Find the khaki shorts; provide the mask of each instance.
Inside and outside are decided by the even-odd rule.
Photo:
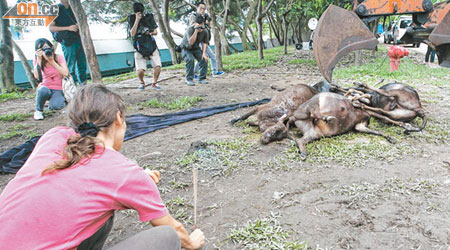
[[[147,70],[147,60],[150,59],[152,68],[158,67],[156,66],[162,67],[161,61],[160,54],[158,49],[156,49],[150,57],[150,58],[145,57],[145,59],[139,52],[135,51],[134,56],[135,61],[135,65],[136,71],[141,70]]]

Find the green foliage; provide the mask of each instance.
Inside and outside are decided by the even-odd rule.
[[[25,94],[22,92],[12,92],[8,93],[1,93],[0,96],[0,102],[5,102],[9,100],[20,99],[25,98]]]
[[[211,173],[212,177],[224,175],[228,175],[242,163],[247,159],[248,149],[249,145],[245,138],[235,138],[237,139],[232,139],[213,141],[205,142],[203,147],[197,149],[195,152],[187,154],[175,160],[175,164],[183,168],[190,168],[188,169],[196,168],[200,170],[208,171]]]
[[[293,65],[302,64],[306,64],[311,66],[315,66],[317,65],[315,61],[316,60],[310,59],[293,59],[286,62],[289,64],[295,64]]]
[[[280,223],[277,219],[279,216],[273,213],[271,215],[261,219],[257,219],[254,221],[250,221],[242,228],[233,229],[228,236],[231,240],[233,242],[239,246],[239,249],[274,249],[304,250],[311,249],[306,243],[289,241],[288,239],[290,232],[282,227]]]
[[[193,106],[199,102],[203,100],[202,98],[197,96],[192,97],[186,96],[182,96],[184,97],[179,97],[168,102],[164,102],[160,101],[156,98],[153,98],[145,102],[139,104],[139,106],[144,107],[159,108],[163,108],[171,110],[182,109],[187,109]]]
[[[30,113],[14,113],[10,114],[0,115],[0,121],[5,122],[22,121],[23,121],[32,116],[32,114]]]
[[[339,80],[346,80],[359,81],[369,83],[374,83],[384,78],[386,83],[392,80],[403,81],[406,83],[410,84],[411,80],[417,81],[421,81],[438,86],[446,86],[450,81],[450,70],[447,68],[430,68],[423,64],[419,64],[411,58],[405,58],[401,59],[401,63],[398,71],[390,72],[390,63],[389,59],[379,53],[378,52],[376,58],[371,59],[370,62],[360,66],[353,66],[337,68],[333,74],[334,79]]]
[[[132,79],[137,77],[136,74],[136,72],[130,72],[128,73],[120,74],[115,76],[109,77],[107,77],[103,78],[104,85],[105,84],[112,84],[121,82],[127,80]]]
[[[365,134],[353,133],[347,133],[342,135],[331,137],[325,137],[310,143],[306,147],[309,154],[306,162],[324,164],[334,162],[345,166],[354,167],[362,166],[372,160],[380,160],[389,162],[396,159],[415,153],[419,150],[405,143],[390,144],[383,138],[378,136]],[[300,161],[298,148],[293,144],[285,152],[287,158],[292,161]],[[386,131],[382,131],[389,135],[392,132]],[[404,136],[400,134],[395,137]]]
[[[33,130],[27,129],[30,127],[19,124],[9,129],[8,128],[6,133],[0,134],[0,140],[7,140],[11,138],[21,136],[27,138],[25,139],[30,139],[33,137],[38,136],[40,135]]]
[[[264,60],[259,60],[257,51],[248,51],[222,56],[223,62],[223,66],[225,71],[229,71],[239,69],[252,69],[261,68],[265,67],[270,66],[276,63],[276,61],[280,59],[283,53],[283,47],[279,46],[274,48],[266,49],[264,51]],[[185,65],[184,63],[168,67],[168,69],[184,69]]]

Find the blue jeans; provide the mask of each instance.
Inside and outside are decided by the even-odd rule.
[[[183,56],[185,63],[186,61],[186,80],[191,81],[193,81],[194,77],[194,59],[195,59],[199,62],[200,72],[199,79],[202,80],[206,79],[207,70],[208,64],[205,60],[202,59],[202,52],[200,49],[194,50],[183,49],[182,52],[182,58]]]
[[[87,66],[85,54],[80,40],[79,42],[75,42],[70,46],[66,46],[63,44],[61,44],[64,55],[70,74],[71,74],[76,85],[82,85],[86,84],[86,74]]]
[[[36,110],[42,112],[44,109],[44,105],[47,100],[50,100],[49,108],[53,110],[59,110],[63,108],[66,105],[64,96],[62,90],[56,90],[50,89],[44,86],[40,86],[37,90],[36,99]]]
[[[216,56],[215,54],[209,46],[207,46],[206,53],[208,57],[209,57],[211,62],[212,74],[216,74],[218,72],[218,68],[217,63]],[[199,70],[199,63],[197,63],[195,65],[194,72],[196,75]]]
[[[435,55],[435,51],[430,48],[432,47],[428,46],[427,51],[425,57],[425,62],[429,62],[430,61],[432,63],[434,63]],[[431,59],[430,57],[431,55]]]

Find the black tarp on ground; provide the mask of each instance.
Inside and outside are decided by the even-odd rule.
[[[150,116],[138,114],[126,117],[127,129],[124,140],[126,141],[154,131],[178,124],[202,118],[221,113],[235,110],[239,108],[243,108],[266,103],[271,100],[268,98],[257,101],[216,106],[208,108],[195,109],[155,116]],[[9,149],[0,155],[0,173],[16,173],[23,165],[28,158],[35,146],[40,136],[38,136],[15,148]]]

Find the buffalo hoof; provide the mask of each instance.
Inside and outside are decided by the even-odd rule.
[[[235,118],[231,120],[230,123],[233,124],[234,124],[240,120],[240,118]]]
[[[396,139],[393,137],[389,136],[385,139],[389,140],[387,141],[393,144],[397,143],[397,139]]]
[[[407,134],[409,134],[411,132],[418,132],[421,130],[417,128],[408,123],[404,123],[404,124],[403,128],[405,129],[404,133]]]
[[[300,154],[300,158],[303,162],[304,161],[307,159],[308,154],[305,150],[305,152],[301,152]]]

